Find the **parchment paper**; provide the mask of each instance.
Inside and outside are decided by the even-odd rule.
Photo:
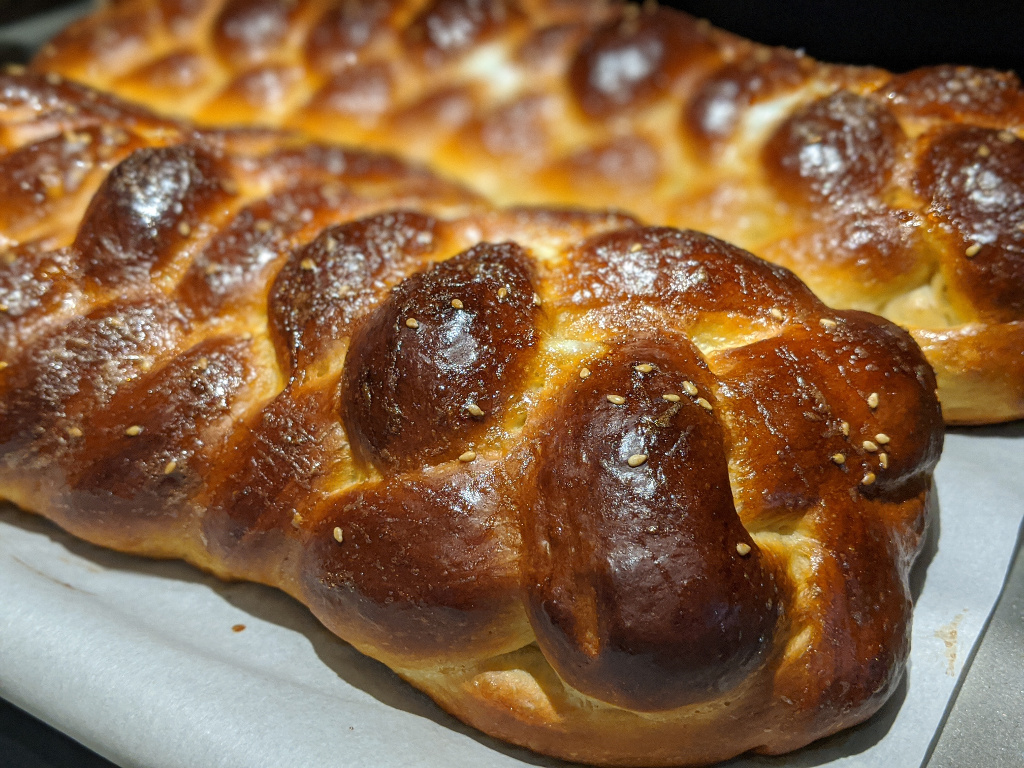
[[[0,694],[120,765],[158,768],[389,766],[557,766],[566,764],[497,742],[456,722],[378,663],[364,658],[322,628],[302,606],[276,590],[248,584],[224,584],[181,563],[149,561],[108,552],[75,540],[48,523],[7,506],[0,506]],[[740,757],[729,766],[919,766],[941,721],[964,664],[1002,587],[1024,513],[1024,423],[1003,427],[950,433],[936,477],[940,513],[914,574],[917,596],[910,668],[902,686],[885,708],[867,724],[782,758]]]

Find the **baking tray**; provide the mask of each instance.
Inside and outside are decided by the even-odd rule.
[[[14,704],[52,724],[118,765],[157,768],[227,767],[396,766],[502,768],[567,765],[490,739],[455,721],[381,665],[358,654],[319,625],[306,609],[277,590],[246,583],[223,583],[180,562],[146,560],[100,549],[76,540],[45,521],[9,507],[0,508],[0,582],[6,589],[0,608],[0,692]],[[1024,423],[982,430],[950,432],[935,480],[937,511],[912,579],[916,601],[909,671],[893,698],[867,723],[782,758],[740,758],[732,766],[875,768],[921,765],[931,749],[969,658],[999,595],[1017,545],[1024,509],[1020,503],[1024,461]],[[1004,740],[1005,758],[983,764],[1000,768],[1021,765],[1019,749]],[[993,668],[1003,674],[1013,658],[998,657]],[[995,726],[995,743],[1015,736]]]

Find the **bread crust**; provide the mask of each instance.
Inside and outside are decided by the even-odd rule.
[[[698,765],[746,752],[782,753],[870,717],[898,684],[907,658],[911,608],[908,572],[921,544],[943,428],[932,371],[907,333],[875,315],[829,309],[789,272],[705,234],[643,225],[623,214],[534,208],[493,209],[470,191],[392,158],[316,144],[272,131],[195,129],[52,76],[0,76],[0,178],[8,182],[0,269],[0,495],[93,543],[140,555],[181,558],[222,577],[274,584],[306,604],[336,635],[383,662],[465,721],[495,736],[567,759],[614,765]]]
[[[589,0],[402,0],[267,2],[119,0],[72,26],[42,51],[32,66],[39,71],[54,71],[205,124],[263,124],[300,129],[316,137],[387,150],[428,164],[504,204],[562,204],[628,209],[648,222],[709,232],[793,270],[830,306],[878,312],[916,335],[938,375],[945,420],[957,424],[995,422],[1024,417],[1023,349],[1017,325],[1024,320],[1024,94],[1015,75],[969,67],[937,66],[897,75],[876,68],[827,65],[793,51],[755,44],[671,9]]]

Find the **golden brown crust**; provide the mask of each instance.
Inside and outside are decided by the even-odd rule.
[[[139,554],[182,558],[222,576],[274,584],[305,602],[334,633],[391,667],[470,724],[545,753],[606,764],[700,764],[752,750],[785,752],[871,716],[898,683],[907,656],[911,604],[907,576],[922,539],[931,473],[941,449],[942,425],[932,372],[906,332],[860,311],[831,311],[790,273],[705,234],[641,226],[623,214],[546,209],[491,209],[469,192],[391,158],[327,147],[264,131],[199,131],[70,84],[33,75],[0,77],[0,179],[18,170],[26,183],[9,187],[0,266],[0,495],[92,542]]]
[[[317,137],[384,149],[428,163],[503,203],[614,206],[653,222],[710,232],[795,271],[829,305],[877,312],[930,341],[925,351],[938,373],[945,418],[950,423],[990,422],[1024,417],[1024,380],[1002,374],[1020,364],[1024,348],[996,342],[976,356],[973,343],[1010,336],[1023,317],[1024,92],[1014,74],[942,65],[894,76],[880,69],[828,66],[791,51],[759,46],[669,9],[593,0],[411,0],[260,2],[122,0],[72,26],[41,52],[33,67],[54,71],[208,124],[258,123],[299,128]],[[969,357],[979,368],[961,367]]]

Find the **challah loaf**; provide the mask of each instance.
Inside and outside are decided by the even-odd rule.
[[[505,204],[570,204],[631,210],[648,222],[708,231],[794,271],[830,306],[874,311],[910,330],[936,371],[945,418],[952,423],[998,422],[1024,416],[1024,126],[1024,93],[1014,75],[966,67],[932,67],[896,76],[880,69],[825,65],[793,51],[760,46],[658,5],[566,0],[198,0],[194,1],[116,0],[66,31],[42,51],[34,65],[208,124],[256,123],[299,128],[317,137],[389,150],[419,160]]]
[[[217,575],[274,584],[303,602],[338,636],[391,667],[464,721],[498,737],[564,758],[616,765],[700,765],[751,750],[779,754],[866,719],[884,702],[904,672],[911,611],[908,572],[920,546],[943,427],[931,370],[907,332],[873,314],[828,309],[789,272],[705,234],[640,224],[620,214],[532,208],[498,210],[451,183],[386,157],[307,143],[295,136],[250,130],[200,131],[52,76],[0,77],[0,233],[0,495],[96,544],[145,555],[182,558]]]

